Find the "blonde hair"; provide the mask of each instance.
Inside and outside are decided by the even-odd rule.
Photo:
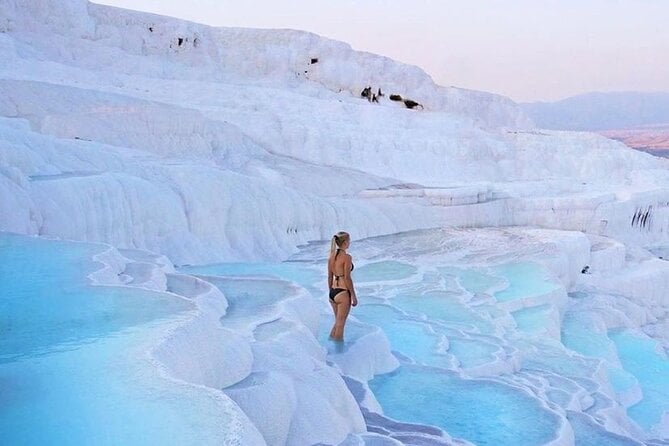
[[[340,231],[333,236],[331,241],[330,256],[336,256],[339,250],[344,243],[350,240],[350,235],[346,232]]]

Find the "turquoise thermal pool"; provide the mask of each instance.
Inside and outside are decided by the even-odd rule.
[[[109,445],[147,443],[172,445],[221,442],[235,433],[220,420],[230,419],[226,400],[194,387],[169,379],[150,357],[151,348],[162,341],[168,330],[190,317],[194,309],[193,303],[172,295],[123,287],[92,286],[86,275],[103,266],[90,258],[107,248],[100,246],[43,240],[0,233],[0,392],[2,399],[0,414],[0,429],[3,445],[88,444]]]
[[[398,421],[437,426],[455,437],[480,445],[539,445],[573,432],[576,445],[637,444],[633,439],[609,432],[598,420],[617,403],[615,395],[630,395],[639,387],[643,397],[625,411],[645,432],[654,428],[669,408],[665,377],[669,375],[668,359],[656,341],[630,330],[602,330],[587,313],[568,307],[561,318],[551,301],[538,301],[513,311],[504,310],[502,302],[558,292],[559,287],[543,267],[530,262],[470,268],[426,262],[414,264],[392,260],[360,264],[354,272],[360,303],[351,313],[346,342],[337,345],[326,338],[333,318],[325,292],[324,267],[316,260],[275,263],[233,263],[179,268],[181,274],[194,274],[212,283],[224,293],[228,304],[222,323],[230,329],[248,330],[257,341],[270,340],[293,329],[293,322],[275,317],[279,307],[302,286],[322,304],[318,341],[331,358],[356,351],[355,344],[380,327],[401,364],[395,371],[374,377],[368,384],[387,416]],[[9,444],[78,444],[93,440],[98,444],[119,444],[139,437],[164,444],[219,443],[234,435],[233,422],[236,406],[221,392],[217,395],[170,378],[149,354],[173,328],[190,319],[197,310],[193,302],[174,295],[125,287],[92,286],[87,275],[103,266],[91,259],[106,247],[5,235],[0,238],[2,291],[0,303],[0,384],[8,403],[0,414],[0,429]],[[560,323],[559,338],[550,339],[546,326]],[[593,403],[581,412],[572,411],[577,398]],[[583,292],[571,300],[586,303],[590,296]]]

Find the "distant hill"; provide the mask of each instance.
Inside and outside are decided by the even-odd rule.
[[[549,103],[541,102],[519,104],[532,119],[538,127],[547,129],[562,130],[587,130],[591,131],[616,130],[648,125],[669,123],[669,92],[648,93],[634,92],[599,93],[595,92],[572,97],[556,102]]]
[[[669,157],[669,124],[661,125],[643,126],[630,129],[618,130],[608,130],[599,132],[604,136],[621,141],[630,147],[650,153],[657,156]]]

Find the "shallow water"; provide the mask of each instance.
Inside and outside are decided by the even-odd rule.
[[[385,415],[403,421],[432,424],[443,428],[451,435],[469,440],[480,446],[505,444],[512,445],[537,445],[545,443],[554,437],[558,419],[554,414],[542,408],[538,401],[522,391],[494,382],[482,380],[465,380],[445,371],[414,366],[404,365],[394,372],[380,376],[370,381],[369,385],[384,409]]]
[[[80,244],[71,244],[0,235],[0,274],[2,310],[0,314],[0,329],[4,335],[0,338],[0,361],[5,362],[67,350],[103,338],[121,330],[174,314],[191,308],[186,302],[156,293],[149,293],[129,288],[95,287],[89,285],[86,275],[102,266],[91,261],[91,257],[103,248]]]
[[[43,240],[0,233],[0,396],[0,429],[3,444],[13,445],[148,444],[180,444],[223,441],[232,431],[226,433],[220,420],[231,419],[223,404],[209,393],[166,378],[147,354],[160,341],[168,329],[188,317],[194,308],[190,302],[165,294],[121,287],[90,286],[86,275],[102,266],[91,261],[91,257],[105,247]]]
[[[361,305],[355,313],[355,317],[361,321],[381,328],[390,342],[392,349],[412,358],[419,363],[431,365],[441,365],[447,362],[445,357],[438,352],[440,336],[430,329],[429,325],[403,317],[401,312],[387,305]]]
[[[512,315],[516,323],[518,329],[527,333],[540,333],[549,325],[552,312],[555,311],[553,307],[547,304],[526,308],[512,312]]]
[[[547,294],[560,288],[548,271],[534,262],[515,263],[472,268],[423,264],[415,266],[422,271],[423,280],[376,282],[370,291],[384,299],[361,305],[351,313],[359,320],[382,328],[390,341],[391,349],[401,354],[403,365],[398,371],[376,377],[369,383],[386,415],[402,421],[437,425],[453,435],[480,444],[540,444],[553,438],[560,423],[557,415],[547,410],[549,416],[542,415],[543,405],[526,392],[500,381],[482,391],[446,371],[457,372],[475,367],[479,373],[490,366],[490,376],[517,383],[513,376],[498,376],[495,365],[508,359],[507,354],[515,350],[519,352],[521,370],[542,379],[547,376],[566,377],[561,381],[551,379],[551,387],[546,391],[547,399],[566,408],[580,391],[593,394],[593,404],[587,411],[594,415],[616,403],[598,392],[601,386],[609,384],[617,392],[629,392],[641,378],[628,367],[622,368],[617,361],[620,349],[606,333],[596,331],[582,314],[566,312],[557,340],[546,337],[546,328],[560,321],[560,314],[554,305],[547,303],[520,309],[508,314],[515,323],[500,331],[494,321],[505,313],[483,297],[489,296],[501,302]],[[610,440],[611,444],[637,444],[634,440],[609,432],[583,415],[573,417],[577,445]],[[473,399],[504,401],[508,405],[497,414],[487,410],[471,411],[470,406],[481,402],[467,400],[467,394]],[[629,409],[630,416],[648,417],[650,400]],[[658,421],[651,416],[642,426],[647,429]],[[599,369],[601,361],[607,361],[603,381]],[[463,291],[478,296],[471,302]],[[366,289],[363,283],[358,292],[360,297]],[[436,271],[443,281],[439,282],[431,271]],[[578,299],[588,299],[588,294],[581,294]],[[662,395],[658,400],[669,401]],[[380,278],[384,272],[376,271]]]
[[[561,288],[548,271],[537,263],[523,262],[471,267],[387,260],[374,262],[356,268],[353,277],[357,287],[360,304],[350,314],[360,322],[381,328],[404,365],[392,374],[378,376],[369,383],[387,415],[402,421],[437,425],[455,436],[480,444],[500,444],[499,437],[511,444],[539,444],[554,437],[560,424],[559,417],[527,392],[515,386],[519,382],[513,375],[503,376],[495,372],[514,350],[518,352],[520,371],[538,377],[565,377],[562,381],[551,378],[551,387],[545,391],[547,400],[566,408],[579,392],[591,393],[594,402],[587,412],[594,415],[616,403],[600,393],[599,379],[604,376],[615,392],[628,392],[641,380],[629,367],[622,368],[617,361],[620,349],[607,333],[598,332],[582,314],[567,312],[563,317],[559,339],[546,338],[546,328],[560,320],[558,309],[548,302],[507,313],[494,303],[548,294]],[[325,281],[324,266],[315,260],[292,263],[217,266],[192,272],[254,276],[260,274],[278,277],[297,282],[325,301],[324,286]],[[614,444],[635,444],[634,440],[612,434],[583,415],[572,415],[577,445],[609,440]],[[346,353],[369,330],[354,323],[347,324],[346,341],[337,344],[327,338],[333,315],[323,313],[319,340],[330,355]],[[646,417],[647,423],[638,423],[648,429],[654,422],[657,409],[650,400],[629,409],[633,419]],[[500,382],[481,382],[459,378],[452,373],[475,369],[484,375],[487,366],[489,376],[501,378]],[[231,296],[231,312],[236,312],[237,290],[223,286],[222,290]],[[256,293],[261,304],[270,291],[258,288]],[[574,299],[588,300],[587,293],[573,295]],[[601,361],[607,361],[603,375],[598,370]],[[489,408],[486,403],[494,400],[503,402]],[[477,404],[483,409],[471,410],[473,404]],[[255,307],[249,306],[246,311],[253,312]],[[266,327],[265,331],[282,328]]]
[[[575,314],[572,312],[568,312],[563,319],[562,328],[562,343],[567,347],[585,356],[596,358],[600,358],[615,363],[617,358],[615,346],[607,335],[606,331],[597,330],[587,319],[587,317],[581,314]]]
[[[517,357],[521,373],[535,376],[537,381],[549,377],[565,377],[562,381],[551,378],[551,387],[545,390],[546,400],[566,408],[582,392],[590,393],[594,402],[586,411],[593,416],[617,403],[600,393],[600,386],[609,384],[616,392],[627,392],[637,385],[637,377],[615,361],[618,354],[615,344],[605,333],[593,331],[587,321],[567,312],[560,327],[560,310],[551,302],[538,303],[509,313],[495,303],[545,295],[560,290],[561,286],[543,266],[533,262],[516,262],[486,266],[444,265],[424,259],[413,262],[394,260],[377,261],[355,270],[353,274],[361,304],[350,313],[361,322],[380,327],[403,363],[399,371],[374,378],[369,384],[389,417],[404,421],[437,425],[455,436],[480,444],[503,444],[496,439],[504,437],[509,444],[539,444],[554,437],[560,422],[558,416],[546,410],[540,402],[516,386],[520,381],[513,375],[499,375],[499,370],[509,370],[503,363]],[[583,415],[573,418],[577,445],[609,440],[614,444],[635,444],[634,440],[612,434]],[[494,392],[500,392],[508,405],[498,416],[504,421],[497,424],[495,415],[482,411],[472,414],[465,394],[472,392],[472,398],[491,399],[500,397]],[[351,324],[347,328],[347,340],[339,344],[329,342],[326,329],[321,330],[320,340],[330,355],[347,352],[364,330]],[[468,387],[471,381],[455,377],[452,373],[470,370],[501,379],[480,394]],[[324,314],[322,323],[329,329],[332,315]],[[589,295],[582,293],[572,297],[587,301]],[[599,370],[601,361],[608,361],[602,374]],[[528,409],[519,417],[515,407]],[[416,398],[425,404],[415,404]],[[551,333],[559,338],[546,337]]]
[[[607,431],[600,426],[587,416],[574,411],[568,411],[567,417],[574,431],[575,439],[575,446],[627,446],[642,445],[642,443],[633,440],[627,437],[620,436]]]
[[[499,347],[488,343],[475,340],[452,337],[449,340],[449,347],[448,352],[456,357],[463,368],[469,368],[478,366],[492,362],[494,359],[494,354],[500,351]]]
[[[641,401],[628,409],[628,415],[646,430],[659,422],[663,413],[669,411],[669,360],[659,346],[658,342],[642,334],[629,330],[613,330],[609,332],[609,336],[616,346],[620,360],[624,369],[636,378],[640,386],[644,396]]]
[[[438,270],[445,275],[454,274],[457,278],[459,285],[466,290],[472,293],[485,293],[497,288],[503,288],[505,284],[504,279],[486,273],[486,269],[478,268],[465,269],[453,267],[443,267]]]
[[[509,313],[496,303],[552,292],[558,286],[544,268],[529,262],[481,267],[454,266],[424,259],[413,262],[391,260],[362,264],[353,273],[361,304],[350,312],[360,322],[347,324],[345,342],[335,343],[326,338],[332,321],[325,291],[326,280],[322,261],[223,264],[180,268],[181,272],[202,275],[223,291],[228,301],[227,322],[253,328],[255,339],[269,339],[292,328],[290,321],[270,320],[254,325],[275,312],[276,298],[292,293],[291,285],[275,277],[298,283],[324,302],[319,340],[330,356],[347,352],[375,326],[382,329],[403,364],[395,372],[375,377],[369,384],[389,418],[442,427],[448,434],[479,444],[540,444],[553,438],[561,423],[560,416],[546,408],[548,401],[566,409],[576,396],[591,395],[592,403],[583,414],[561,412],[571,422],[577,444],[637,444],[632,440],[609,432],[584,413],[596,417],[616,403],[606,396],[598,380],[605,379],[617,393],[641,386],[645,399],[628,409],[629,416],[647,431],[656,423],[669,400],[662,377],[669,376],[666,356],[655,342],[635,333],[597,330],[588,315],[576,310],[565,313],[558,340],[544,336],[557,311],[552,305],[542,304]],[[98,444],[120,444],[131,438],[159,439],[164,444],[208,443],[232,434],[223,420],[232,413],[188,386],[166,381],[147,360],[146,352],[172,326],[193,312],[190,302],[159,293],[89,285],[85,275],[99,267],[89,260],[101,247],[8,237],[0,238],[2,291],[0,298],[0,386],[10,410],[0,412],[0,430],[15,444],[40,444],[57,438],[61,444],[76,444],[94,439]],[[494,380],[465,379],[466,373],[475,371]],[[572,296],[575,302],[588,301],[587,292]],[[513,358],[518,361],[516,373],[511,366],[498,368]]]
[[[417,272],[417,268],[409,264],[401,262],[389,260],[390,261],[385,261],[370,263],[358,267],[355,271],[356,282],[369,282],[382,281],[401,280],[410,277]]]
[[[536,263],[530,263],[523,262],[519,263],[512,263],[496,266],[490,268],[491,273],[497,276],[505,279],[508,284],[506,288],[494,294],[495,298],[501,302],[512,300],[524,297],[537,296],[548,293],[557,289],[559,285],[550,280],[547,270]]]
[[[267,276],[280,278],[284,280],[292,281],[308,289],[321,280],[325,281],[325,275],[311,262],[281,262],[279,263],[224,263],[208,265],[190,266],[179,267],[179,271],[185,274],[216,276]]]
[[[392,304],[398,308],[410,313],[424,317],[437,322],[471,331],[486,333],[491,333],[495,330],[493,324],[483,316],[470,308],[464,303],[458,295],[444,291],[433,291],[421,293],[400,293],[392,299]]]

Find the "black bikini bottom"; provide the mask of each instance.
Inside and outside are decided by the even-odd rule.
[[[337,288],[332,288],[334,289],[330,289],[329,295],[329,299],[333,301],[334,301],[334,297],[338,294],[344,291],[348,291],[347,289]]]

